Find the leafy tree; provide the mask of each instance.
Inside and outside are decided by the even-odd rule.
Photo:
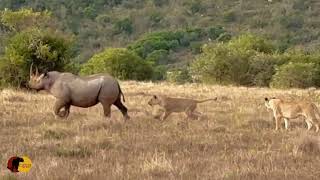
[[[124,32],[125,33],[129,34],[133,33],[133,23],[131,19],[129,18],[125,18],[120,20],[119,20],[115,22],[114,26],[114,30],[116,34]]]
[[[166,80],[169,80],[167,81],[175,83],[179,84],[182,84],[190,82],[192,82],[192,78],[189,72],[187,67],[185,67],[183,68],[174,69],[169,71],[168,71],[166,75],[167,75]]]
[[[224,84],[247,85],[260,85],[265,86],[273,74],[273,70],[275,62],[264,59],[263,61],[258,60],[259,56],[263,58],[265,53],[273,53],[274,49],[273,45],[262,38],[248,34],[237,37],[231,40],[227,43],[210,44],[203,46],[201,53],[191,66],[192,74],[197,77],[203,82]],[[268,68],[259,67],[260,63],[268,64]],[[261,76],[266,75],[270,75],[263,80]]]
[[[153,71],[151,65],[147,63],[141,58],[134,53],[124,48],[109,48],[104,51],[100,53],[95,55],[86,63],[82,67],[80,73],[85,75],[97,73],[101,73],[105,72],[110,74],[120,79],[125,80],[144,80],[151,79]]]
[[[276,67],[285,63],[281,57],[281,55],[258,53],[257,55],[253,56],[249,59],[249,68],[250,66],[248,73],[250,77],[250,81],[252,86],[268,87],[271,81],[273,76],[276,72]]]
[[[215,27],[211,27],[208,29],[208,33],[209,37],[213,40],[218,39],[216,38],[220,37],[220,35],[226,32],[223,27],[219,26]]]
[[[231,40],[228,44],[229,47],[236,49],[240,51],[253,51],[265,53],[272,53],[275,49],[273,44],[265,39],[261,37],[251,34],[243,34],[245,35],[240,35],[240,36]]]
[[[232,10],[228,10],[230,11],[226,11],[223,15],[223,20],[228,23],[233,22],[235,22],[237,20],[237,16],[236,11]]]
[[[160,7],[168,4],[169,2],[169,0],[152,0],[155,6]]]
[[[276,74],[273,76],[271,84],[272,87],[281,88],[305,88],[313,86],[317,85],[316,84],[317,75],[319,75],[319,67],[312,63],[294,63],[290,62],[287,64],[283,65],[276,69]]]
[[[9,39],[8,45],[6,46],[5,55],[1,58],[0,65],[0,77],[3,84],[14,86],[24,86],[27,81],[29,77],[29,68],[32,63],[40,69],[38,70],[66,70],[66,67],[72,68],[70,60],[71,56],[70,49],[72,41],[62,35],[55,32],[49,31],[45,31],[38,29],[30,29],[18,33]]]
[[[205,37],[205,33],[203,29],[197,28],[190,28],[185,30],[171,31],[166,31],[150,33],[143,36],[136,41],[129,45],[128,48],[129,49],[135,52],[140,56],[145,59],[151,52],[159,50],[164,50],[168,51],[172,50],[176,50],[181,47],[187,47],[189,46],[191,42],[198,41]]]
[[[232,49],[227,46],[223,44],[216,45],[208,45],[203,48],[203,52],[192,65],[191,69],[194,75],[199,76],[202,82],[213,83],[226,84],[245,85],[249,84],[247,72],[248,72],[249,66],[248,60],[251,54],[245,52],[237,51],[236,49]]]
[[[14,11],[6,9],[6,10],[1,12],[0,15],[0,22],[9,28],[14,31],[19,31],[32,27],[43,27],[48,26],[53,23],[53,21],[51,15],[48,11],[39,12],[35,12],[31,9],[21,9],[18,11]]]
[[[169,60],[169,56],[168,58],[169,52],[166,50],[162,50],[162,49],[160,50],[156,50],[149,54],[146,58],[146,60],[150,62],[154,65],[164,65],[168,64]]]

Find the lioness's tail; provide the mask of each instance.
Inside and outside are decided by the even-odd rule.
[[[209,101],[216,101],[217,100],[217,96],[216,98],[203,100],[199,101],[197,101],[197,103],[201,103]]]
[[[319,122],[320,119],[320,112],[317,106],[313,103],[312,102],[312,106],[314,110],[318,117],[317,118]]]

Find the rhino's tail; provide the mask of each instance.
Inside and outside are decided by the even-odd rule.
[[[124,103],[125,101],[125,97],[120,87],[119,82],[118,84],[119,92],[120,94],[118,95],[122,96],[123,100]]]

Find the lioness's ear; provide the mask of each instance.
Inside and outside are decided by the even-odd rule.
[[[154,97],[152,98],[157,99],[157,96],[155,95],[152,96]]]
[[[269,100],[266,96],[265,101],[269,101]]]

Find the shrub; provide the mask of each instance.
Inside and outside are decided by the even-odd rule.
[[[91,6],[89,6],[85,8],[84,8],[83,12],[85,16],[86,17],[92,19],[96,18],[98,14],[97,13],[97,9],[94,8],[94,7],[90,5]]]
[[[169,3],[169,0],[152,0],[155,6],[160,7],[165,5]]]
[[[208,30],[208,36],[213,40],[218,39],[216,38],[220,37],[220,35],[226,32],[223,28],[224,27],[219,26],[217,27],[210,27]]]
[[[227,33],[224,33],[220,34],[220,36],[216,39],[220,42],[229,42],[227,41],[231,40],[232,37],[231,34]]]
[[[193,14],[197,13],[201,13],[205,12],[205,8],[203,6],[200,1],[195,1],[191,3],[190,8],[190,9]]]
[[[304,20],[302,16],[298,15],[292,15],[290,16],[285,16],[281,17],[280,21],[281,25],[282,25],[289,30],[296,31],[302,28],[304,23]]]
[[[162,65],[157,65],[159,66],[155,66],[153,69],[153,71],[152,80],[155,81],[164,80],[166,77],[165,78],[166,74],[168,68],[166,66]]]
[[[257,55],[250,58],[249,63],[249,70],[248,74],[250,75],[250,81],[252,86],[269,86],[270,83],[272,79],[272,76],[275,74],[277,65],[284,64],[278,59],[280,58],[276,55],[262,54],[257,54]]]
[[[205,36],[205,32],[201,29],[199,28],[196,28],[192,29],[183,30],[175,31],[167,31],[150,33],[143,36],[136,41],[130,45],[129,44],[128,49],[133,51],[137,53],[140,57],[145,58],[151,53],[154,51],[159,50],[167,50],[165,51],[175,50],[179,48],[180,47],[187,47],[189,46],[191,42],[199,40]]]
[[[271,86],[273,87],[280,88],[305,88],[315,86],[316,82],[316,78],[319,73],[318,67],[313,63],[294,63],[290,62],[287,64],[283,65],[276,69],[276,73],[275,74],[272,78]]]
[[[156,50],[169,50],[177,48],[179,45],[179,41],[183,36],[183,34],[178,32],[173,32],[167,31],[169,32],[157,32],[148,34],[139,39],[135,42],[128,46],[128,49],[133,51],[137,53],[140,57],[145,58],[151,53]]]
[[[261,37],[250,34],[245,34],[231,40],[228,44],[230,47],[231,48],[236,49],[240,51],[253,51],[267,53],[271,53],[275,50],[275,46],[274,48],[273,44]]]
[[[182,84],[190,82],[192,82],[192,78],[190,74],[189,73],[188,69],[185,67],[186,68],[181,68],[168,71],[166,75],[166,79],[170,82],[176,83],[178,84]]]
[[[201,53],[201,51],[202,43],[200,42],[192,42],[190,45],[191,50],[193,54],[197,54]]]
[[[192,75],[195,76],[203,82],[228,84],[243,85],[257,85],[266,86],[274,72],[273,71],[274,61],[269,62],[268,57],[263,54],[273,53],[274,49],[273,45],[259,37],[248,34],[233,39],[227,43],[223,43],[211,44],[203,46],[201,53],[191,66]],[[268,67],[266,68],[260,65],[260,63],[265,63]],[[266,59],[259,60],[260,56],[266,58]]]
[[[32,29],[18,33],[8,40],[8,44],[5,51],[5,54],[1,61],[0,66],[0,76],[2,80],[2,85],[20,86],[24,86],[27,81],[29,77],[29,68],[32,63],[40,69],[38,70],[64,70],[73,66],[70,61],[71,55],[70,50],[71,44],[71,40],[59,34],[53,32],[38,30],[40,29]]]
[[[226,45],[222,44],[215,45],[209,45],[203,47],[203,52],[192,65],[191,68],[193,75],[200,76],[200,80],[203,82],[212,83],[226,84],[245,85],[249,84],[248,79],[248,73],[249,65],[248,61],[250,54],[243,52],[238,51],[230,48]]]
[[[162,50],[163,49],[159,50],[156,50],[149,54],[146,59],[148,61],[153,63],[151,64],[158,65],[163,65],[168,64],[169,60],[169,56],[168,58],[169,52],[166,50]]]
[[[133,23],[131,19],[129,18],[126,18],[119,20],[115,22],[114,27],[114,31],[116,34],[123,33],[123,32],[127,34],[129,34],[133,33]]]
[[[225,22],[235,22],[237,19],[237,15],[235,11],[234,10],[230,10],[228,11],[223,14],[223,18]]]
[[[0,15],[0,19],[1,23],[10,28],[11,30],[20,31],[24,30],[31,27],[38,27],[38,28],[49,25],[50,25],[51,22],[53,25],[53,19],[48,11],[40,12],[35,12],[31,9],[25,9],[23,8],[18,11],[6,10],[1,12]]]
[[[156,12],[152,13],[149,17],[149,21],[151,22],[151,26],[154,27],[158,26],[164,18],[162,14],[158,12]]]
[[[106,72],[120,79],[125,80],[142,80],[151,79],[153,71],[151,65],[147,63],[141,58],[134,53],[124,48],[110,48],[100,53],[95,55],[86,63],[82,67],[80,73],[86,75],[90,74]]]

